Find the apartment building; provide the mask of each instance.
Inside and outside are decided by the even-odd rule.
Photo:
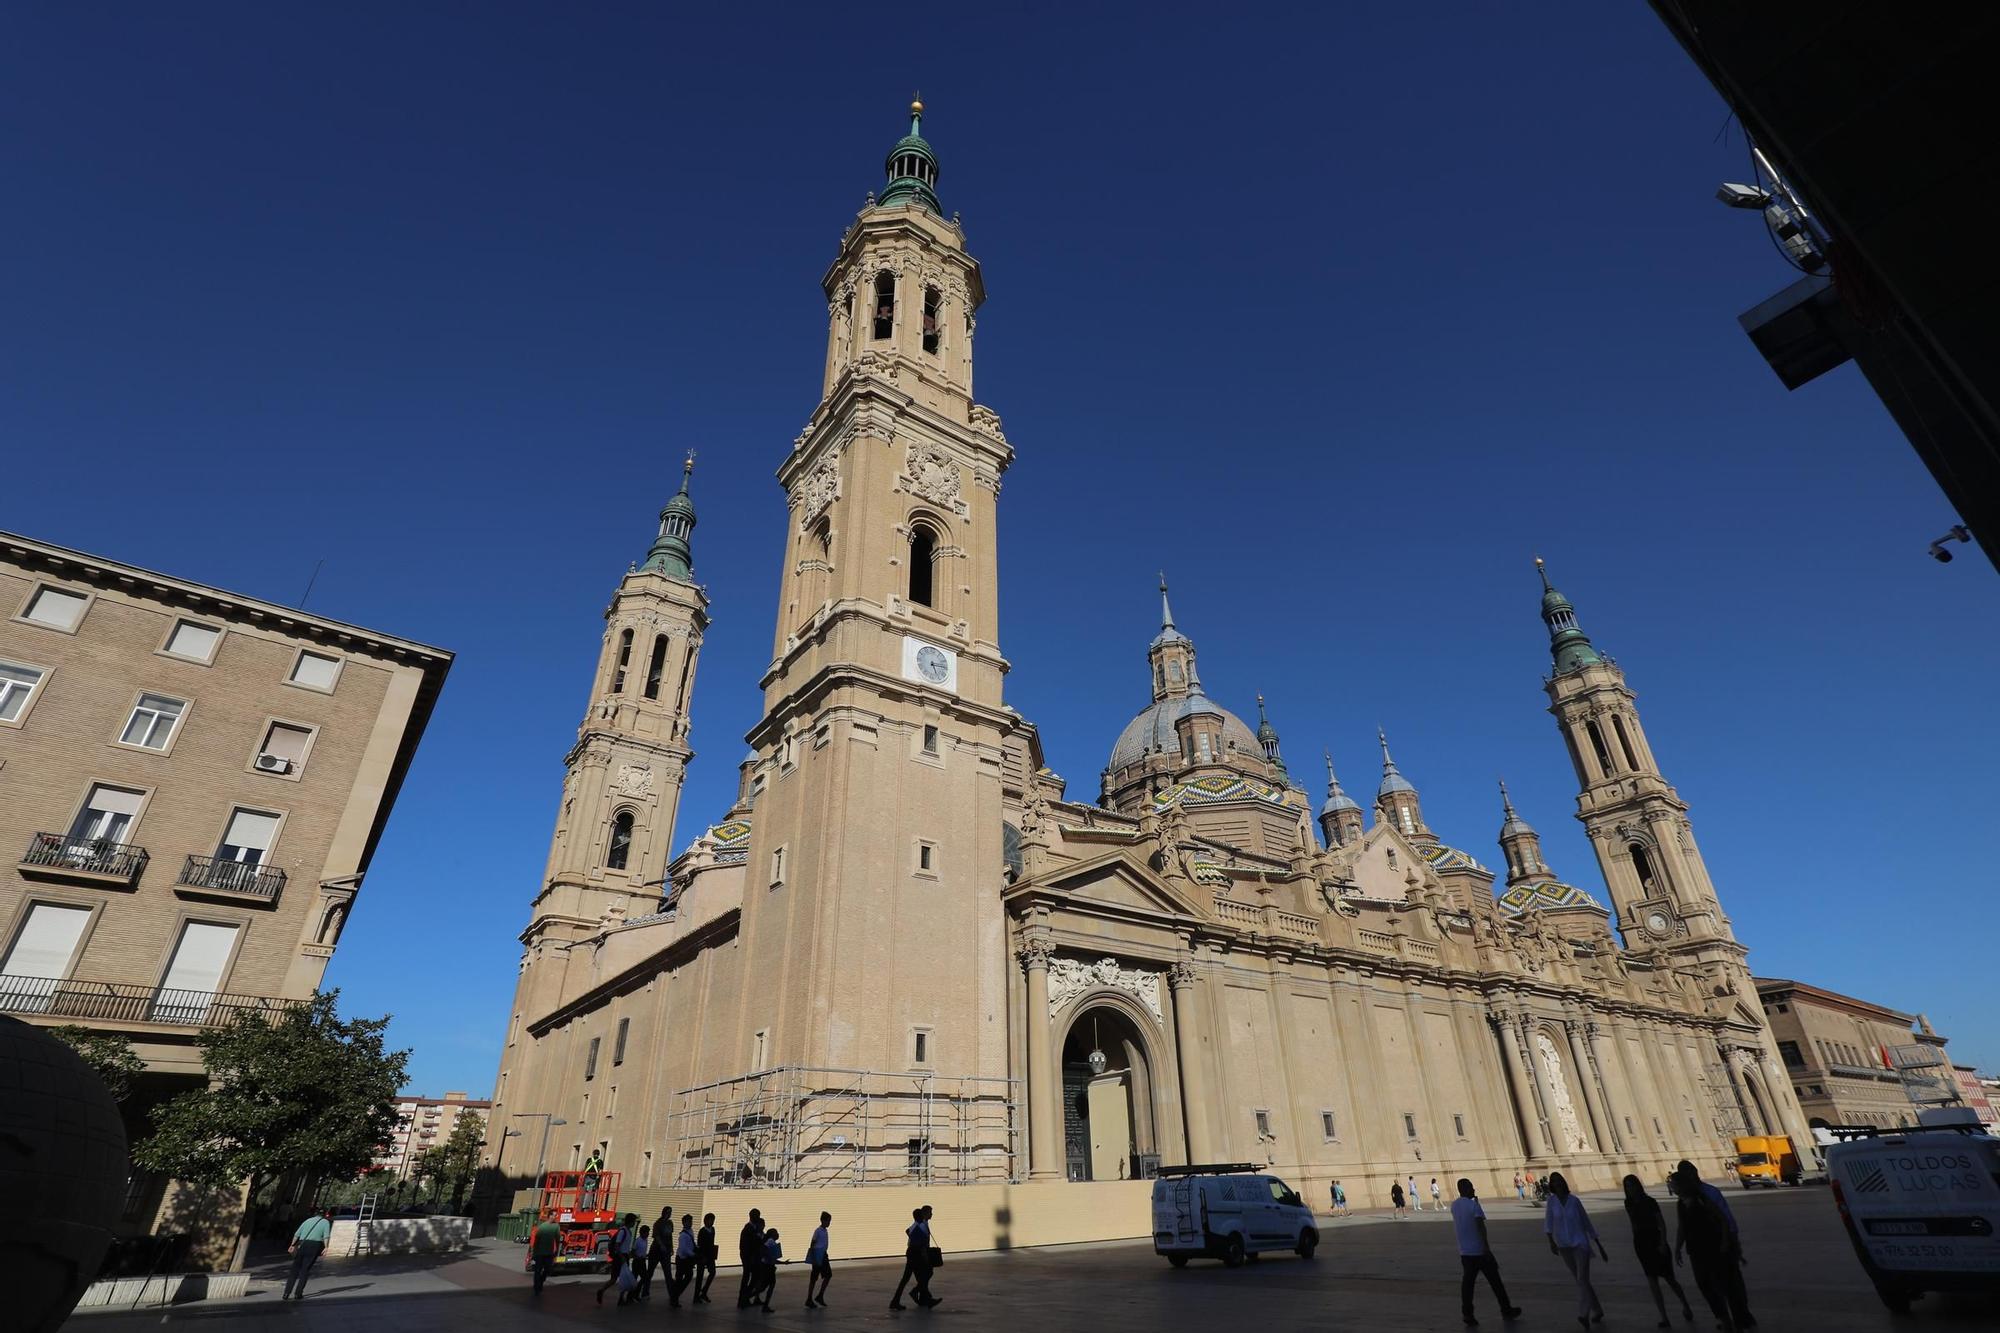
[[[476,1112],[484,1117],[490,1113],[491,1101],[470,1099],[465,1091],[448,1091],[440,1098],[406,1097],[397,1104],[398,1121],[391,1139],[376,1160],[376,1167],[385,1174],[405,1179],[427,1149],[443,1146],[450,1138],[461,1116],[467,1112]]]
[[[1812,1127],[1871,1125],[1886,1127],[1915,1123],[1917,1108],[1904,1084],[1919,1068],[1908,1053],[1920,1046],[1934,1051],[1940,1064],[1945,1043],[1920,1016],[1789,979],[1757,978],[1757,990],[1788,1075]],[[1899,1070],[1899,1060],[1913,1067]]]
[[[43,1025],[79,1024],[124,1036],[146,1066],[125,1106],[129,1133],[144,1134],[151,1105],[203,1079],[198,1033],[242,1011],[271,1009],[312,995],[325,973],[453,658],[433,647],[13,534],[0,533],[0,1011]],[[151,1229],[165,1184],[136,1174],[123,1225]]]

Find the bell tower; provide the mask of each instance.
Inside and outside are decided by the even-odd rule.
[[[662,893],[687,766],[692,759],[689,706],[702,637],[709,622],[707,595],[693,580],[690,537],[697,521],[689,490],[694,455],[689,453],[680,489],[661,510],[658,534],[643,560],[625,574],[604,614],[605,629],[585,715],[566,757],[562,797],[543,880],[521,939],[525,947],[503,1073],[516,1057],[515,1034],[521,1016],[544,1014],[561,989],[568,944],[657,909]]]
[[[753,815],[741,927],[747,1002],[742,1049],[725,1059],[730,1074],[785,1064],[994,1076],[1006,1074],[1001,770],[1004,740],[1019,722],[1001,707],[1005,663],[998,644],[996,497],[1013,454],[995,413],[972,400],[972,339],[984,286],[959,222],[944,218],[936,192],[939,159],[921,133],[922,104],[911,105],[910,132],[889,150],[885,185],[848,227],[823,282],[829,325],[821,400],[777,474],[789,504],[772,660],[762,678],[765,714],[748,735],[763,785]]]

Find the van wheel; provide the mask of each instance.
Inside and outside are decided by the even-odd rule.
[[[1913,1294],[1906,1288],[1877,1280],[1874,1284],[1879,1297],[1886,1308],[1895,1314],[1907,1314]]]
[[[1222,1258],[1225,1267],[1234,1269],[1242,1266],[1245,1260],[1244,1244],[1240,1235],[1232,1234],[1225,1241]]]
[[[1167,1257],[1171,1266],[1176,1269],[1183,1269],[1187,1266],[1188,1260],[1188,1256],[1184,1254],[1172,1254]]]
[[[1299,1257],[1304,1260],[1310,1260],[1314,1258],[1318,1240],[1317,1231],[1307,1230],[1301,1234],[1296,1250]]]

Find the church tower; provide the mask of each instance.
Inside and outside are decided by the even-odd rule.
[[[1553,670],[1545,685],[1580,784],[1577,818],[1584,824],[1612,899],[1615,921],[1627,951],[1663,975],[1698,978],[1703,1000],[1720,1011],[1725,1023],[1707,1079],[1717,1107],[1719,1129],[1728,1127],[1723,1108],[1733,1107],[1735,1132],[1791,1134],[1799,1144],[1812,1141],[1794,1089],[1786,1075],[1747,962],[1747,948],[1736,940],[1697,845],[1685,806],[1658,767],[1621,669],[1598,651],[1580,627],[1573,606],[1551,583],[1541,559],[1536,560],[1544,591],[1540,612],[1550,635]]]
[[[1437,839],[1424,822],[1418,791],[1401,773],[1391,755],[1384,730],[1377,728],[1383,759],[1383,773],[1376,799],[1376,812],[1379,820],[1392,826],[1419,845],[1436,845]]]
[[[1519,884],[1546,878],[1551,874],[1542,858],[1539,836],[1535,829],[1519,816],[1512,804],[1505,782],[1501,781],[1499,786],[1503,801],[1503,824],[1497,837],[1506,861],[1506,887],[1511,888]]]
[[[1577,811],[1597,854],[1627,949],[1668,957],[1742,955],[1694,841],[1685,806],[1656,764],[1621,669],[1597,651],[1579,625],[1572,604],[1550,584],[1545,566],[1537,559],[1543,585],[1542,617],[1550,633],[1553,672],[1545,684],[1581,785]]]
[[[690,453],[679,490],[661,511],[658,535],[643,560],[623,577],[605,613],[605,630],[586,712],[565,762],[563,794],[543,881],[521,939],[526,947],[515,1012],[541,1013],[560,988],[563,954],[548,951],[655,910],[661,899],[684,777],[694,753],[688,745],[689,703],[703,633],[708,625],[708,596],[693,580],[690,539],[697,520],[688,488],[694,461]]]
[[[741,924],[746,1006],[742,1050],[719,1053],[725,1076],[786,1064],[1004,1077],[1006,1052],[1004,925],[998,892],[1003,868],[1002,743],[1020,722],[1001,706],[1005,661],[998,646],[997,493],[1013,454],[995,413],[972,400],[973,333],[984,284],[958,221],[944,217],[937,195],[938,159],[921,132],[922,103],[912,104],[909,133],[889,150],[885,186],[848,227],[823,282],[829,321],[821,400],[778,472],[789,510],[772,659],[762,678],[764,717],[748,734],[763,784],[753,812]]]
[[[1364,834],[1363,813],[1359,804],[1344,791],[1335,774],[1329,750],[1324,752],[1328,783],[1326,799],[1319,817],[1323,837],[1328,848],[1342,847],[1360,840]]]

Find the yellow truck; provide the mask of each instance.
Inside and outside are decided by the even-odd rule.
[[[1734,1169],[1740,1185],[1746,1189],[1754,1185],[1776,1188],[1781,1184],[1799,1185],[1803,1177],[1802,1161],[1789,1136],[1740,1136],[1734,1139],[1737,1156]]]

